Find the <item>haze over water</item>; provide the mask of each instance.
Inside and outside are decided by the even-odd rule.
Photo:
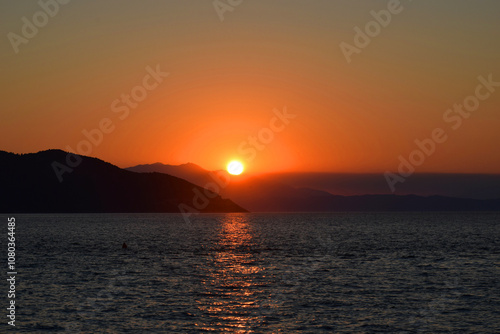
[[[494,333],[499,327],[500,290],[498,265],[500,258],[500,217],[498,213],[332,213],[328,214],[221,214],[197,215],[188,224],[178,214],[36,215],[17,215],[19,248],[19,279],[18,314],[19,332],[120,332],[187,333],[220,332],[253,333],[333,332],[338,333],[371,332]],[[123,241],[129,246],[122,250]]]

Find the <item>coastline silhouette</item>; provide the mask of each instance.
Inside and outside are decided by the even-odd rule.
[[[131,172],[95,158],[80,156],[82,162],[69,173],[65,174],[63,182],[59,182],[52,166],[54,162],[65,163],[69,153],[59,150],[48,150],[29,154],[17,154],[0,151],[0,183],[4,186],[0,198],[0,212],[38,213],[133,212],[178,212],[181,204],[193,206],[201,201],[203,194],[209,194],[210,200],[206,199],[203,206],[196,210],[200,212],[217,212],[221,213],[254,211],[265,212],[326,212],[361,211],[500,211],[500,199],[485,200],[437,196],[395,195],[369,195],[347,196],[333,195],[327,192],[308,188],[297,188],[280,183],[253,177],[241,182],[231,183],[220,191],[228,199],[178,177],[156,172],[146,173]]]

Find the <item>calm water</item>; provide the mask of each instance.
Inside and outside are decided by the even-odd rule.
[[[144,215],[16,215],[18,252],[17,332],[120,333],[124,332],[175,333],[231,332],[244,333],[374,333],[378,332],[493,333],[500,330],[500,240],[500,213],[467,214],[405,213],[347,213],[343,214],[256,214],[198,215],[188,225],[179,214]],[[128,249],[121,249],[124,241],[128,244]]]

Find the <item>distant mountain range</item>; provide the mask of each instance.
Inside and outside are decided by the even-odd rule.
[[[62,213],[113,212],[179,212],[179,205],[184,204],[200,212],[246,212],[246,210],[228,199],[223,199],[218,195],[174,176],[157,173],[140,174],[125,170],[96,158],[70,155],[66,152],[59,150],[50,150],[29,154],[17,154],[0,151],[0,212],[9,213]],[[192,203],[200,193],[210,197],[210,200],[196,206]]]
[[[160,164],[142,165],[124,169],[95,158],[73,155],[60,150],[50,150],[29,154],[17,154],[0,151],[0,212],[13,213],[161,212],[180,212],[180,207],[191,208],[186,212],[243,212],[249,211],[262,212],[402,211],[500,211],[500,199],[471,199],[440,196],[392,195],[368,195],[346,196],[334,195],[325,191],[304,187],[295,187],[275,180],[270,177],[231,176],[225,171],[210,172],[192,163],[176,166]]]
[[[397,183],[394,195],[405,195],[410,194],[422,196],[442,195],[440,196],[479,199],[500,199],[500,174],[427,173],[416,173],[405,179],[405,183]],[[286,173],[273,173],[262,175],[262,178],[296,187],[307,187],[325,191],[333,194],[346,196],[372,194],[393,194],[387,183],[383,173],[351,174],[347,173],[293,172]]]
[[[230,198],[235,202],[253,212],[309,212],[318,211],[322,212],[341,211],[496,211],[500,210],[500,199],[475,199],[438,196],[394,195],[390,194],[345,196],[335,195],[325,191],[303,187],[295,187],[273,180],[270,176],[262,177],[231,176],[225,171],[211,172],[191,163],[176,166],[156,163],[147,165],[140,165],[128,168],[126,170],[142,173],[149,173],[153,172],[166,173],[189,181],[202,187],[215,184],[219,185],[218,192],[224,197]]]

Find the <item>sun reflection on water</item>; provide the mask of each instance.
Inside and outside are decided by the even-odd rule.
[[[227,214],[220,227],[219,239],[210,247],[208,259],[211,263],[207,267],[211,268],[201,283],[202,292],[196,301],[201,314],[197,327],[201,330],[208,331],[246,333],[251,333],[265,321],[262,312],[262,300],[270,299],[265,293],[263,286],[265,270],[259,257],[258,242],[255,233],[244,214]]]

